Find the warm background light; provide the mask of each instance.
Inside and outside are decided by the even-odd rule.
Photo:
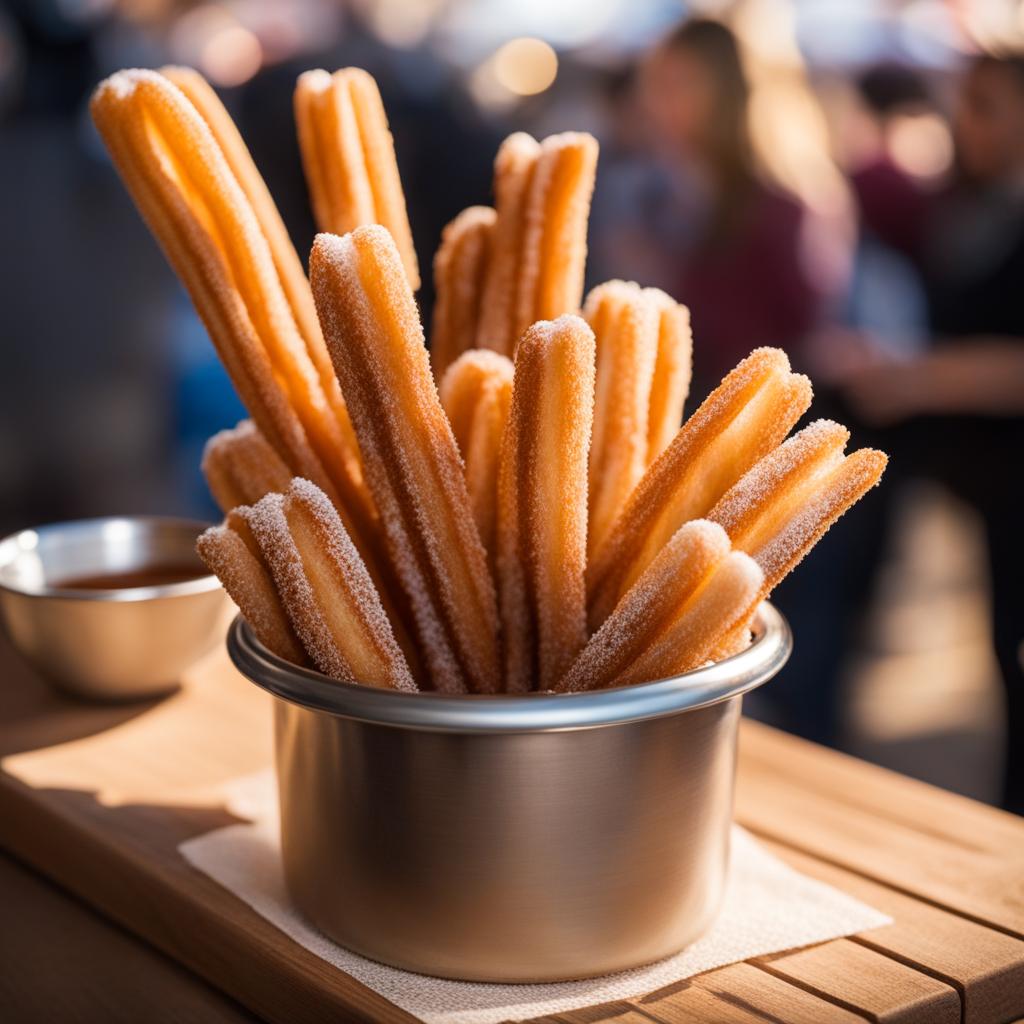
[[[931,112],[902,116],[894,120],[889,127],[889,152],[895,162],[908,173],[918,177],[934,177],[948,170],[951,165],[953,156],[953,144],[948,126],[938,115]]]
[[[239,85],[251,79],[261,67],[263,56],[261,44],[257,36],[224,7],[209,4],[193,8],[179,20],[172,31],[170,42],[174,57],[178,62],[197,67],[217,85],[230,87]]]
[[[509,91],[520,96],[534,95],[542,92],[551,86],[557,76],[558,58],[553,48],[541,39],[522,37],[510,41],[502,46],[493,57],[494,74],[498,82]]]

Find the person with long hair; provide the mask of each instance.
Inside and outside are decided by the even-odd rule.
[[[659,214],[657,229],[666,243],[664,285],[690,307],[697,348],[695,367],[698,384],[711,385],[756,345],[770,344],[795,349],[818,318],[822,293],[806,260],[806,208],[797,197],[769,179],[756,156],[749,125],[751,89],[737,37],[726,25],[708,19],[690,19],[678,26],[645,57],[638,76],[640,106],[651,128],[651,143],[671,182],[671,200]]]

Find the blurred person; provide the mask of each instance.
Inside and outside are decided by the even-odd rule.
[[[856,241],[846,294],[825,323],[813,332],[802,355],[816,386],[814,414],[836,419],[851,428],[853,446],[887,447],[888,440],[867,423],[834,385],[851,366],[861,365],[865,352],[882,345],[895,356],[921,351],[927,336],[927,315],[923,284],[917,266],[929,200],[927,188],[893,159],[888,142],[894,119],[932,109],[927,85],[915,70],[886,64],[868,68],[845,93],[846,103],[832,112],[833,147],[848,176],[856,227]],[[845,748],[853,739],[844,723],[844,683],[851,657],[863,648],[878,566],[887,552],[888,528],[904,490],[898,483],[902,468],[898,459],[889,467],[882,487],[865,497],[857,516],[842,519],[821,542],[815,561],[781,586],[773,598],[792,623],[800,639],[777,687],[764,696],[770,720],[809,739]]]
[[[894,159],[887,137],[893,122],[900,117],[925,113],[932,107],[929,91],[921,75],[915,69],[893,64],[881,64],[870,67],[858,77],[856,84],[858,97],[863,109],[857,151],[852,155],[849,177],[857,205],[861,230],[893,251],[915,260],[920,253],[929,197],[919,178],[910,173]]]
[[[955,121],[955,171],[952,182],[932,203],[924,227],[920,266],[926,288],[930,334],[928,349],[917,355],[894,356],[883,347],[864,346],[843,373],[845,395],[866,421],[876,425],[902,473],[935,477],[976,508],[983,519],[988,546],[994,647],[1005,689],[1008,742],[1002,801],[1007,808],[1024,814],[1024,589],[1024,539],[1021,534],[1019,459],[1024,443],[1024,178],[1024,55],[996,56],[977,57],[964,78]]]
[[[667,209],[658,212],[656,230],[663,246],[668,290],[690,307],[697,346],[697,394],[703,394],[757,344],[796,348],[817,319],[822,296],[806,264],[802,247],[805,209],[797,199],[770,182],[757,164],[748,126],[750,88],[736,37],[724,24],[704,19],[691,19],[672,31],[645,59],[639,73],[640,102],[654,133],[653,145],[665,171]]]
[[[648,54],[638,70],[635,108],[624,91],[616,91],[618,133],[626,153],[612,176],[604,153],[595,206],[595,233],[604,276],[631,276],[660,286],[690,306],[695,343],[691,409],[738,361],[759,345],[779,345],[799,364],[803,361],[805,342],[823,318],[828,303],[844,285],[853,235],[847,224],[850,207],[846,185],[828,154],[825,121],[806,83],[798,51],[766,52],[747,38],[756,25],[737,22],[742,39],[718,22],[697,18],[681,24]],[[837,688],[820,685],[822,674],[836,674],[844,645],[844,601],[822,602],[820,577],[797,579],[779,590],[779,602],[801,639],[792,664],[768,694],[756,695],[747,705],[754,715],[821,742],[837,742]],[[616,199],[618,227],[608,225],[602,199]],[[637,122],[648,126],[648,139],[636,139]],[[635,192],[631,208],[624,200],[631,184]],[[647,259],[636,259],[644,247],[640,232],[646,236]],[[829,578],[828,592],[842,585]]]

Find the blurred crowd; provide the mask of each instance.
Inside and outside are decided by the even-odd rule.
[[[3,397],[0,403],[0,525],[12,528],[53,518],[119,511],[179,511],[213,517],[196,467],[204,438],[243,415],[201,327],[107,163],[84,113],[91,86],[116,67],[194,59],[223,92],[302,252],[313,236],[292,121],[291,90],[301,69],[359,64],[377,76],[390,117],[421,263],[427,263],[446,221],[468,204],[489,201],[490,166],[497,143],[511,130],[589,129],[600,137],[601,153],[591,226],[588,285],[617,276],[662,287],[690,306],[696,345],[691,407],[756,345],[781,345],[816,384],[814,415],[835,417],[852,428],[852,445],[881,447],[893,457],[884,484],[838,526],[776,596],[799,637],[792,663],[752,710],[811,739],[841,743],[843,670],[858,646],[903,495],[914,479],[932,480],[975,511],[984,530],[992,644],[1003,687],[1008,743],[1001,802],[1024,813],[1024,557],[1017,467],[1024,433],[1024,59],[1013,43],[958,21],[952,4],[864,4],[899,19],[912,6],[932,13],[900,24],[910,43],[898,48],[885,35],[834,58],[848,5],[764,0],[683,6],[677,3],[565,5],[580,20],[604,18],[596,37],[577,42],[558,16],[533,10],[537,39],[493,39],[507,3],[492,2],[175,4],[171,0],[23,2],[0,9],[0,208],[3,226]],[[617,31],[615,17],[629,19],[629,42]],[[249,24],[240,12],[247,6],[263,13]],[[1006,3],[1014,27],[1023,23],[1015,4]],[[429,318],[430,282],[419,297]]]

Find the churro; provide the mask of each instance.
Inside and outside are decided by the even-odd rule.
[[[540,144],[524,133],[513,134],[501,145],[495,162],[494,187],[497,216],[486,274],[476,344],[510,355],[523,331],[534,322],[577,311],[582,298],[588,216],[595,175],[598,146],[589,134],[569,132],[548,137]]]
[[[731,371],[680,430],[664,453],[650,466],[634,490],[605,542],[597,549],[587,570],[591,628],[598,628],[621,598],[678,528],[686,521],[706,516],[721,496],[757,461],[779,444],[811,401],[811,386],[806,377],[791,373],[787,357],[781,350],[765,348],[756,350]]]
[[[564,692],[608,687],[669,628],[685,607],[687,602],[712,569],[726,557],[730,550],[729,537],[719,525],[703,520],[695,520],[681,526],[588,642],[555,689]]]
[[[239,520],[235,519],[207,529],[198,539],[196,547],[198,553],[210,570],[216,575],[251,627],[258,640],[277,656],[296,664],[304,664],[306,660],[303,649],[290,624],[271,576],[258,551],[254,551],[237,528]]]
[[[648,419],[648,441],[647,464],[651,464],[666,448],[680,427],[691,380],[692,356],[692,341],[689,310],[658,289],[645,287],[644,294],[659,310],[657,354],[651,388]]]
[[[310,257],[313,291],[327,342],[356,430],[367,476],[394,566],[411,604],[418,639],[435,689],[450,692],[495,692],[500,686],[496,600],[485,554],[474,523],[461,459],[432,377],[417,309],[394,242],[385,228],[370,224],[342,237],[319,234]]]
[[[237,127],[214,90],[200,74],[191,68],[171,65],[160,68],[160,73],[180,89],[207,123],[231,170],[250,204],[270,249],[272,258],[294,318],[324,387],[326,396],[339,416],[347,418],[323,339],[305,271],[274,201]]]
[[[245,192],[258,193],[256,173],[241,142],[225,129],[226,120],[207,99],[201,101],[231,155],[230,159],[202,113],[170,79],[152,71],[132,70],[116,73],[98,86],[91,103],[93,118],[130,193],[190,295],[251,417],[292,473],[312,479],[332,497],[361,548],[370,549],[374,510],[361,478],[358,453],[346,411],[322,357],[322,342],[308,315],[294,309],[288,298],[303,292],[300,280],[289,271],[282,278],[278,267],[290,263],[263,200],[259,200],[259,215]],[[243,169],[244,189],[232,169],[231,162]],[[302,336],[298,316],[312,333]],[[272,250],[266,231],[277,239]],[[192,78],[192,95],[201,95]]]
[[[461,354],[475,345],[483,295],[484,279],[496,217],[495,211],[490,207],[474,206],[464,210],[445,227],[433,263],[435,302],[430,335],[430,352],[435,378],[440,382],[448,368]]]
[[[582,313],[594,331],[596,342],[596,376],[593,432],[589,460],[589,518],[588,547],[591,552],[602,543],[647,466],[649,405],[658,346],[660,311],[637,284],[615,280],[596,286],[587,297]]]
[[[757,563],[743,552],[732,551],[710,573],[703,584],[687,602],[671,626],[652,643],[615,678],[614,685],[623,686],[669,678],[691,670],[710,660],[718,644],[740,624],[746,622],[758,604],[763,575]]]
[[[492,565],[495,551],[497,514],[497,481],[501,444],[509,412],[513,378],[513,364],[507,358],[489,350],[468,350],[452,363],[441,382],[440,397],[464,461],[467,486],[477,528]]]
[[[882,452],[865,448],[844,456],[849,430],[829,420],[818,420],[794,435],[756,464],[720,499],[708,517],[724,527],[736,548],[750,553],[764,572],[763,597],[768,595],[807,553],[837,519],[879,481],[888,460]]]
[[[221,431],[207,441],[202,457],[201,468],[211,493],[223,513],[227,514],[237,506],[253,504],[270,491],[285,491],[293,475],[251,420],[243,420],[234,428]]]
[[[372,76],[360,68],[343,68],[332,75],[321,69],[305,72],[298,79],[293,98],[303,164],[319,230],[343,234],[365,224],[381,224],[392,233],[412,289],[420,287],[419,271],[392,139],[378,87]]]
[[[505,652],[505,684],[514,693],[554,687],[586,642],[586,609],[587,455],[593,415],[594,365],[594,336],[588,324],[577,316],[564,316],[552,321],[537,322],[521,338],[516,354],[511,406],[502,450],[498,488],[498,580]]]
[[[262,552],[293,627],[314,664],[322,673],[346,682],[411,691],[417,690],[374,585],[332,502],[316,485],[297,477],[284,495],[268,494],[255,505],[238,511],[246,520]]]

